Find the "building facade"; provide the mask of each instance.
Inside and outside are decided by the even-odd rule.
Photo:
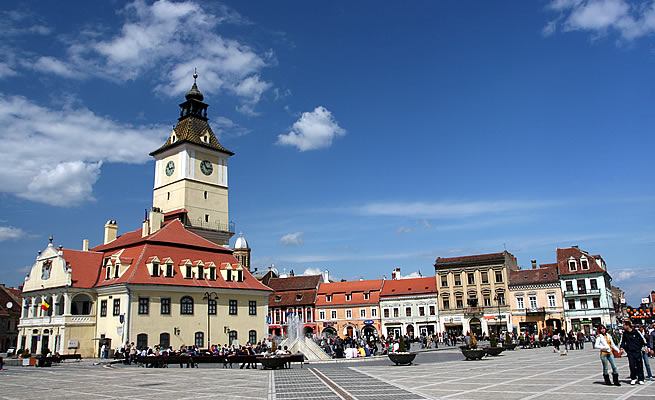
[[[431,335],[439,332],[438,297],[435,278],[431,277],[384,280],[380,297],[380,302],[382,329],[382,334],[388,337],[398,337],[405,334],[410,337]]]
[[[306,335],[312,335],[317,332],[317,328],[315,318],[315,306],[319,284],[322,282],[322,275],[313,275],[311,276],[291,276],[283,278],[273,278],[269,280],[268,286],[275,291],[269,296],[268,309],[269,335],[276,336],[284,336],[287,332],[287,318],[292,314],[297,314],[303,324],[303,333]]]
[[[616,320],[611,288],[611,279],[604,261],[600,255],[592,255],[585,251],[581,250],[576,246],[557,249],[557,265],[560,279],[561,289],[564,295],[564,305],[566,325],[568,330],[584,330],[587,334],[596,326],[601,323],[610,326],[616,324]]]
[[[18,326],[21,314],[21,310],[22,300],[20,295],[21,289],[7,288],[4,284],[0,284],[0,352],[7,352],[8,349],[16,349],[18,344]]]
[[[439,257],[434,264],[439,295],[440,306],[439,311],[440,325],[443,330],[458,335],[469,332],[478,334],[494,332],[498,333],[512,329],[511,309],[507,300],[509,290],[508,285],[510,271],[518,270],[517,260],[510,252],[497,253],[446,258]]]
[[[514,331],[538,335],[541,332],[560,330],[563,325],[564,319],[563,298],[556,264],[541,265],[538,269],[536,265],[536,261],[532,260],[532,269],[518,270],[511,270],[509,288],[513,327]]]
[[[316,303],[316,318],[318,333],[325,336],[360,337],[373,338],[381,335],[381,321],[379,305],[383,280],[362,280],[358,281],[350,281],[326,283],[320,283]]]

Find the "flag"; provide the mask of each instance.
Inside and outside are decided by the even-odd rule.
[[[50,305],[44,300],[46,299],[42,300],[41,310],[42,308],[42,310],[47,311],[50,307]]]

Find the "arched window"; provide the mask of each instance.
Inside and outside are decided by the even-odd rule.
[[[233,330],[229,332],[229,344],[232,345],[234,341],[238,340],[237,339],[237,331]]]
[[[24,301],[23,318],[28,318],[29,315],[30,301],[31,300],[27,299],[25,300]]]
[[[168,348],[170,345],[170,334],[165,332],[160,334],[159,342],[160,346],[164,348]]]
[[[257,334],[256,330],[250,330],[249,333],[249,342],[251,345],[255,345],[257,342]]]
[[[136,342],[137,349],[143,349],[148,347],[148,335],[144,333],[142,333],[137,335],[137,344]]]
[[[192,297],[188,296],[184,296],[181,300],[181,314],[193,314],[194,302]]]
[[[92,308],[93,302],[89,295],[82,293],[76,295],[72,298],[71,305],[71,315],[91,315]]]
[[[196,332],[195,335],[195,341],[194,343],[196,347],[202,348],[204,344],[204,333],[202,332]]]

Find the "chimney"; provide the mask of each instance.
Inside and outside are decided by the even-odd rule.
[[[149,221],[150,219],[150,234],[154,233],[160,229],[163,225],[164,220],[164,216],[160,208],[156,207],[152,207],[151,209],[150,216]]]
[[[88,251],[89,249],[89,241],[88,239],[84,239],[83,242],[82,250],[84,251]]]
[[[149,235],[149,221],[150,220],[146,219],[142,222],[142,237],[145,237]]]
[[[329,277],[329,272],[326,268],[325,270],[324,273],[324,283],[328,283],[330,282]]]
[[[289,277],[294,277],[295,275],[293,270],[292,268],[289,274]]]
[[[532,269],[536,269],[537,268],[537,264],[536,260],[531,260],[532,268]]]
[[[117,238],[117,224],[115,220],[108,220],[104,227],[104,240],[103,244],[107,244],[113,241]]]

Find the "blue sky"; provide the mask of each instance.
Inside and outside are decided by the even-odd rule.
[[[435,258],[510,250],[522,264],[555,262],[555,248],[574,245],[605,258],[615,283],[624,289],[632,305],[655,288],[655,266],[652,255],[655,242],[653,124],[655,1],[561,0],[549,1],[380,3],[376,2],[118,2],[25,2],[1,6],[4,24],[0,31],[0,139],[0,221],[1,281],[17,286],[51,233],[56,245],[80,249],[84,238],[98,245],[106,219],[117,219],[120,233],[139,228],[145,209],[151,207],[154,164],[147,154],[162,144],[175,123],[184,93],[191,87],[193,68],[198,67],[198,85],[209,105],[209,120],[223,145],[237,154],[229,160],[230,217],[252,246],[254,266],[301,272],[328,268],[334,276],[350,279],[388,277],[395,266],[405,275],[418,271],[432,276]]]

